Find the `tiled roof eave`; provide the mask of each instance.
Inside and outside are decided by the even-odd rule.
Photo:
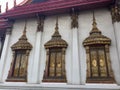
[[[26,15],[34,15],[36,13],[40,13],[44,14],[49,13],[54,13],[59,10],[64,11],[64,9],[66,9],[74,7],[82,7],[82,8],[84,7],[93,5],[94,6],[95,4],[98,5],[106,4],[104,5],[108,4],[108,5],[113,1],[111,0],[88,0],[90,1],[82,0],[68,0],[70,1],[66,1],[50,2],[48,1],[46,2],[34,4],[30,4],[25,6],[25,5],[18,7],[15,8],[7,12],[0,16],[0,18],[16,18],[16,17],[18,18],[22,16],[23,17]]]
[[[0,21],[0,30],[2,30],[12,27],[12,24],[10,23],[7,22],[9,21]]]

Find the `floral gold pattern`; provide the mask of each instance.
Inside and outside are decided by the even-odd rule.
[[[107,44],[110,45],[111,44],[111,40],[107,37],[101,34],[101,31],[97,28],[97,24],[94,16],[93,17],[93,25],[92,23],[93,27],[90,33],[90,36],[84,40],[83,45],[85,46],[97,44],[105,44],[103,45]]]
[[[66,41],[62,39],[60,33],[59,35],[58,26],[58,18],[57,20],[54,34],[52,35],[52,39],[49,41],[44,45],[46,49],[47,53],[46,51],[46,60],[47,58],[46,63],[46,64],[43,80],[43,82],[64,82],[68,81],[66,79],[65,62],[65,51],[68,45]]]
[[[5,81],[16,82],[26,82],[27,80],[27,71],[28,59],[31,48],[32,50],[32,45],[27,41],[26,32],[26,21],[25,23],[25,27],[24,28],[23,35],[20,37],[18,42],[13,45],[12,46],[11,48],[13,52],[13,58],[10,69],[7,80]]]
[[[62,39],[60,34],[59,33],[58,28],[59,30],[58,25],[58,23],[56,23],[55,31],[53,35],[52,34],[52,39],[49,41],[44,45],[47,50],[47,48],[51,48],[55,47],[53,48],[58,47],[56,48],[62,47],[66,48],[68,45],[66,41]],[[57,20],[57,22],[58,22],[58,21]]]
[[[86,49],[87,63],[87,83],[113,83],[115,82],[112,69],[111,66],[109,52],[109,47],[111,43],[111,40],[107,37],[101,34],[101,32],[97,27],[97,25],[94,14],[93,12],[93,27],[90,33],[90,36],[84,40],[83,44]]]
[[[18,42],[17,42],[13,45],[11,46],[13,47],[11,47],[13,51],[16,50],[21,50],[22,49],[27,50],[31,50],[32,49],[32,45],[27,41],[26,32],[26,24],[24,30],[24,31],[22,36],[20,37]]]
[[[116,6],[112,6],[111,10],[112,20],[114,22],[120,22],[120,7],[119,9],[118,5],[114,5]]]

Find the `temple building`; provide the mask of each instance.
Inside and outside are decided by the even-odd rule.
[[[70,90],[120,90],[120,28],[120,0],[26,0],[16,6],[16,0],[15,0],[13,8],[8,10],[8,6],[5,13],[0,13],[0,90]]]

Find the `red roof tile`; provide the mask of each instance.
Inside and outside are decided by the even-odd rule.
[[[7,12],[0,15],[0,30],[3,29],[5,29],[12,26],[12,24],[10,23],[8,23],[7,19],[15,19],[29,17],[33,17],[37,15],[35,14],[50,15],[54,14],[65,13],[70,12],[71,8],[77,8],[79,10],[91,9],[99,7],[107,6],[111,4],[114,1],[112,0],[47,0],[49,1],[39,3],[31,4],[33,3],[29,4],[20,6],[18,6],[8,11]]]
[[[112,3],[113,0],[57,0],[59,1],[55,0],[57,1],[52,0],[54,1],[50,0],[51,1],[47,0],[49,1],[38,3],[25,5],[16,7],[13,9],[8,11],[0,16],[0,18],[8,18],[13,19],[27,17],[32,17],[36,15],[37,13],[45,15],[49,15],[53,14],[62,13],[69,12],[71,8],[73,8],[74,7],[79,9],[80,10],[88,9],[93,8],[106,6]]]

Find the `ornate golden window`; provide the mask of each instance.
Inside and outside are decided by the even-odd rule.
[[[55,32],[52,37],[52,39],[45,44],[46,52],[47,50],[46,55],[46,60],[47,58],[46,63],[46,64],[43,80],[43,82],[66,82],[66,78],[65,65],[65,51],[67,47],[67,45],[66,40],[65,42],[62,38],[61,40],[61,36],[58,31],[58,20],[56,24]]]
[[[12,71],[12,76],[16,78],[20,78],[18,77],[23,78],[25,78],[25,73],[26,69],[25,71],[26,63],[25,57],[27,57],[25,55],[26,51],[22,50],[24,51],[20,50],[19,50],[15,52],[15,57],[14,64],[13,68],[14,67]]]
[[[49,64],[50,68],[48,68],[48,76],[52,78],[57,77],[55,78],[60,78],[61,77],[62,79],[62,71],[61,73],[62,69],[62,50],[60,49],[50,49],[50,55],[49,62],[50,60]]]
[[[18,42],[13,45],[12,45],[11,49],[12,47],[13,54],[13,58],[10,69],[7,80],[6,81],[21,82],[26,82],[27,80],[27,73],[28,59],[31,48],[32,50],[32,45],[27,41],[26,32],[26,24],[25,27],[23,34],[20,38]]]
[[[85,39],[83,43],[84,47],[86,48],[87,64],[87,83],[113,83],[115,82],[112,69],[111,66],[109,51],[109,47],[111,43],[111,40],[107,37],[101,34],[101,31],[97,28],[97,24],[94,16],[93,14],[93,27],[91,33],[90,31],[90,36]]]

